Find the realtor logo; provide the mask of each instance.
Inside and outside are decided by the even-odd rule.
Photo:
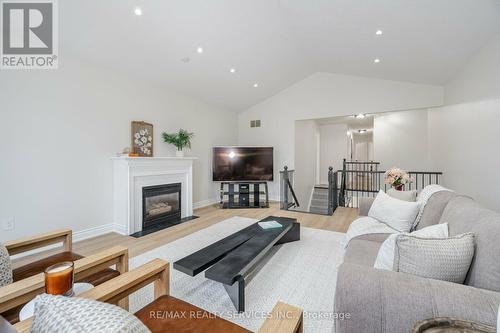
[[[5,0],[1,2],[1,16],[2,20],[1,31],[1,56],[0,69],[56,69],[58,65],[57,11],[56,0],[33,0],[29,1],[11,0]]]

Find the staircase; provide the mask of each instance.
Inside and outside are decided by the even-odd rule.
[[[313,190],[313,192],[310,207],[309,212],[319,214],[327,214],[328,212],[328,185],[316,185]]]

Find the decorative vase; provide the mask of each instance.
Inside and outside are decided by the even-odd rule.
[[[403,189],[404,185],[402,184],[398,185],[393,185],[394,189],[398,191],[403,191]]]
[[[176,153],[176,157],[184,157],[184,151],[182,150],[177,150]]]

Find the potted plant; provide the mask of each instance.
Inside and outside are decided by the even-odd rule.
[[[172,144],[177,148],[176,155],[178,157],[183,157],[184,153],[183,149],[186,147],[191,148],[191,140],[194,136],[194,133],[191,133],[183,129],[179,129],[178,133],[169,133],[163,132],[162,135],[165,143]]]
[[[412,180],[408,173],[398,168],[394,168],[387,170],[385,173],[385,183],[393,187],[398,191],[402,191],[405,184],[413,182],[412,181]]]

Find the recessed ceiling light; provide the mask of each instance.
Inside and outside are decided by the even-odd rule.
[[[135,15],[140,16],[143,14],[142,9],[139,7],[135,7],[134,12]]]
[[[196,52],[200,54],[203,53],[203,48],[202,47],[198,47],[196,50]]]
[[[383,33],[383,31],[381,30],[377,30],[376,33],[376,35],[382,35]]]
[[[258,83],[254,83],[253,87],[256,88],[260,85]]]
[[[236,156],[235,152],[233,151],[231,151],[228,156],[232,159]]]
[[[366,117],[365,114],[359,114],[354,116],[356,117],[354,118],[360,119],[364,119]]]
[[[374,63],[380,63],[381,60],[377,58],[375,60],[374,58]]]
[[[234,73],[237,71],[233,68],[231,68],[230,71],[230,73]]]

